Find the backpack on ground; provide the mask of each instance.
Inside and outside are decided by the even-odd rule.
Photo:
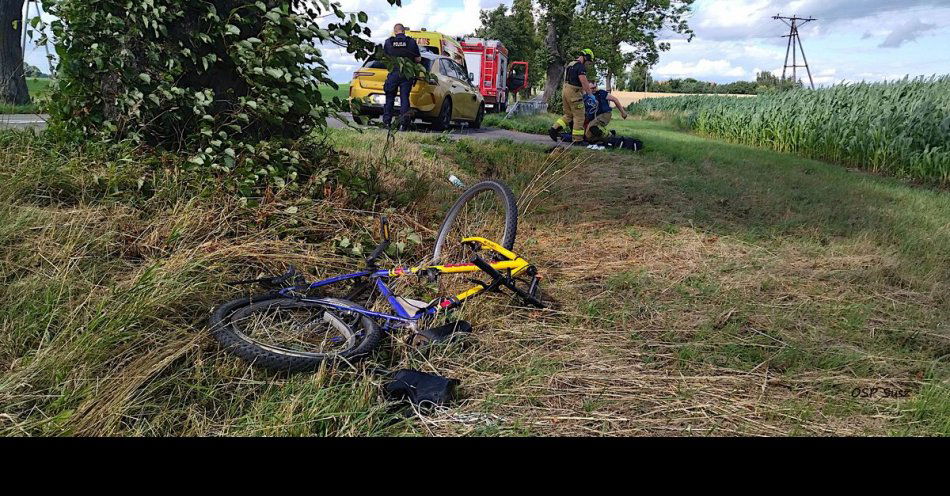
[[[639,151],[643,149],[643,145],[642,141],[629,137],[624,137],[613,135],[606,139],[605,146],[614,149],[623,149],[635,151]]]

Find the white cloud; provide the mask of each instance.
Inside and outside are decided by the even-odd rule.
[[[712,60],[703,58],[695,62],[684,62],[677,60],[657,66],[654,70],[654,74],[664,77],[675,77],[679,78],[686,77],[700,78],[713,76],[717,77],[738,78],[749,76],[749,72],[742,67],[734,66],[726,59]]]
[[[787,34],[787,26],[771,18],[778,14],[804,17],[815,16],[819,21],[807,25],[803,32],[815,33],[832,31],[846,25],[865,24],[876,27],[893,25],[907,14],[921,15],[948,6],[948,0],[735,0],[699,0],[691,24],[700,36],[706,39],[729,40],[740,40],[772,37],[784,30]]]
[[[665,71],[664,77],[683,77],[687,75],[699,78],[706,77],[717,82],[729,82],[739,78],[752,79],[758,68],[781,75],[786,53],[788,26],[771,18],[777,14],[817,17],[817,21],[805,25],[800,32],[816,85],[825,85],[847,80],[880,80],[900,73],[917,74],[950,73],[950,54],[942,47],[950,45],[950,0],[754,0],[697,0],[690,23],[697,36],[689,43],[672,33],[663,33],[673,48],[661,54],[658,70]],[[895,47],[883,53],[878,45]],[[741,69],[746,76],[737,77]]]
[[[919,19],[913,19],[898,27],[889,33],[887,38],[878,46],[882,48],[897,48],[906,42],[915,41],[923,33],[936,29],[938,26],[935,24],[925,23]]]
[[[672,51],[661,53],[660,62],[653,72],[658,78],[687,77],[723,82],[753,78],[760,69],[781,75],[786,49],[787,26],[770,18],[776,14],[814,16],[820,20],[805,26],[801,33],[817,84],[829,84],[844,80],[877,80],[911,74],[950,73],[950,56],[944,48],[950,44],[950,0],[697,0],[689,23],[697,34],[691,43],[669,32],[661,37],[672,45]],[[337,0],[347,12],[366,11],[374,42],[382,42],[390,33],[394,23],[401,22],[414,29],[423,27],[455,36],[472,32],[478,27],[480,10],[493,8],[500,4],[511,5],[511,0],[403,0],[403,7],[392,7],[386,0]],[[338,46],[322,46],[323,54],[334,80],[347,81],[359,63]],[[29,46],[26,55],[28,61],[46,70],[45,49]]]

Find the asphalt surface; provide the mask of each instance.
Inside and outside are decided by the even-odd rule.
[[[0,114],[0,129],[11,128],[19,129],[28,128],[33,128],[42,129],[46,127],[47,115],[35,114]]]
[[[543,145],[554,145],[548,137],[508,130],[492,128],[470,129],[466,126],[452,126],[454,127],[445,133],[448,137],[456,139],[467,138],[482,140],[496,140],[503,139],[525,143],[533,143]],[[32,128],[40,130],[46,127],[47,115],[35,114],[0,114],[0,129],[9,128],[19,129]],[[329,119],[329,127],[337,129],[346,127],[344,123],[337,119]],[[418,125],[415,131],[429,132],[427,127],[423,125]],[[355,126],[360,128],[372,130],[379,129],[372,126]]]
[[[455,125],[449,130],[443,133],[449,137],[457,139],[464,138],[468,138],[482,140],[491,140],[506,139],[517,142],[528,143],[534,143],[544,145],[553,145],[554,143],[546,136],[537,135],[502,129],[484,127],[479,129],[471,129],[464,125]],[[336,119],[330,119],[328,124],[332,128],[341,128],[345,127],[344,123]],[[417,123],[414,131],[426,133],[427,132],[438,133],[435,131],[430,131],[426,125]],[[364,129],[380,129],[373,126],[355,126]]]

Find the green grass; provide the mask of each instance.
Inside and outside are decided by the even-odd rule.
[[[31,97],[43,97],[48,91],[52,81],[48,78],[27,78],[27,85]]]
[[[672,113],[685,128],[732,142],[760,146],[813,158],[827,160],[876,172],[942,185],[950,184],[950,85],[950,75],[938,77],[909,79],[882,83],[865,83],[840,85],[815,91],[801,90],[776,93],[745,99],[723,97],[693,96],[644,100],[630,107],[632,112],[645,115],[655,111]]]
[[[37,113],[42,111],[42,106],[35,102],[41,101],[48,97],[49,88],[52,81],[48,78],[27,78],[27,84],[30,95],[34,102],[27,105],[15,105],[0,104],[0,114],[8,114]],[[344,100],[348,97],[349,83],[341,83],[336,91],[331,87],[325,85],[320,87],[320,91],[323,97],[328,100],[336,97]]]
[[[529,133],[536,134],[545,134],[558,117],[553,114],[546,114],[526,116],[519,116],[514,118],[508,119],[505,114],[499,113],[494,113],[485,115],[483,123],[486,127],[495,127]]]
[[[319,87],[321,94],[325,100],[330,100],[335,97],[345,101],[349,95],[349,83],[338,83],[338,89],[334,89],[327,85],[322,85]]]
[[[18,105],[0,104],[0,114],[14,114],[37,113],[43,110],[37,102],[48,97],[48,93],[51,80],[47,78],[27,78],[27,85],[30,96],[34,103],[23,105]]]
[[[467,343],[437,348],[424,356],[406,349],[401,333],[385,341],[370,363],[391,367],[414,367],[461,379],[463,401],[433,420],[399,418],[379,396],[379,379],[357,367],[288,376],[259,371],[220,351],[206,334],[208,310],[239,291],[222,282],[275,272],[292,262],[315,276],[359,264],[333,248],[336,237],[371,240],[373,226],[356,185],[340,180],[328,195],[281,192],[248,209],[210,185],[195,185],[168,160],[87,146],[65,146],[25,132],[0,132],[0,274],[0,412],[0,432],[9,435],[816,435],[947,435],[950,328],[950,195],[811,160],[679,132],[670,122],[614,119],[612,127],[646,142],[643,153],[571,151],[554,153],[508,141],[490,143],[411,133],[400,133],[381,162],[380,133],[331,130],[329,140],[342,151],[340,170],[358,176],[377,166],[388,191],[374,210],[392,209],[391,221],[401,240],[415,232],[425,241],[407,252],[403,264],[420,260],[445,208],[458,193],[444,179],[454,173],[468,183],[485,176],[504,178],[523,199],[516,249],[539,266],[547,288],[562,305],[556,313],[510,307],[506,297],[488,296],[462,311],[476,331]],[[870,386],[908,389],[909,398],[853,398],[853,389]]]

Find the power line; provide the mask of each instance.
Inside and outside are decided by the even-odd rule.
[[[31,20],[30,10],[31,4],[33,7],[35,17],[42,17],[44,13],[41,0],[26,0],[21,29],[22,29],[22,33],[21,48],[24,60],[25,62],[27,53],[26,50],[27,44],[28,26]],[[52,61],[53,58],[50,52],[48,39],[43,45],[46,53],[46,57],[49,62],[50,68],[50,72],[54,73],[54,65]]]
[[[797,68],[804,67],[807,71],[810,82],[811,88],[815,88],[813,80],[798,30],[799,26],[818,20],[814,18],[801,18],[796,15],[791,17],[782,16],[780,14],[772,17],[773,20],[780,20],[787,25],[791,29],[789,35],[782,36],[788,38],[788,42],[782,78],[785,81],[788,68],[792,68],[792,78],[796,85],[798,81],[797,74]],[[800,50],[804,65],[799,65],[797,59],[797,55]],[[791,58],[791,64],[789,64],[789,58]]]

